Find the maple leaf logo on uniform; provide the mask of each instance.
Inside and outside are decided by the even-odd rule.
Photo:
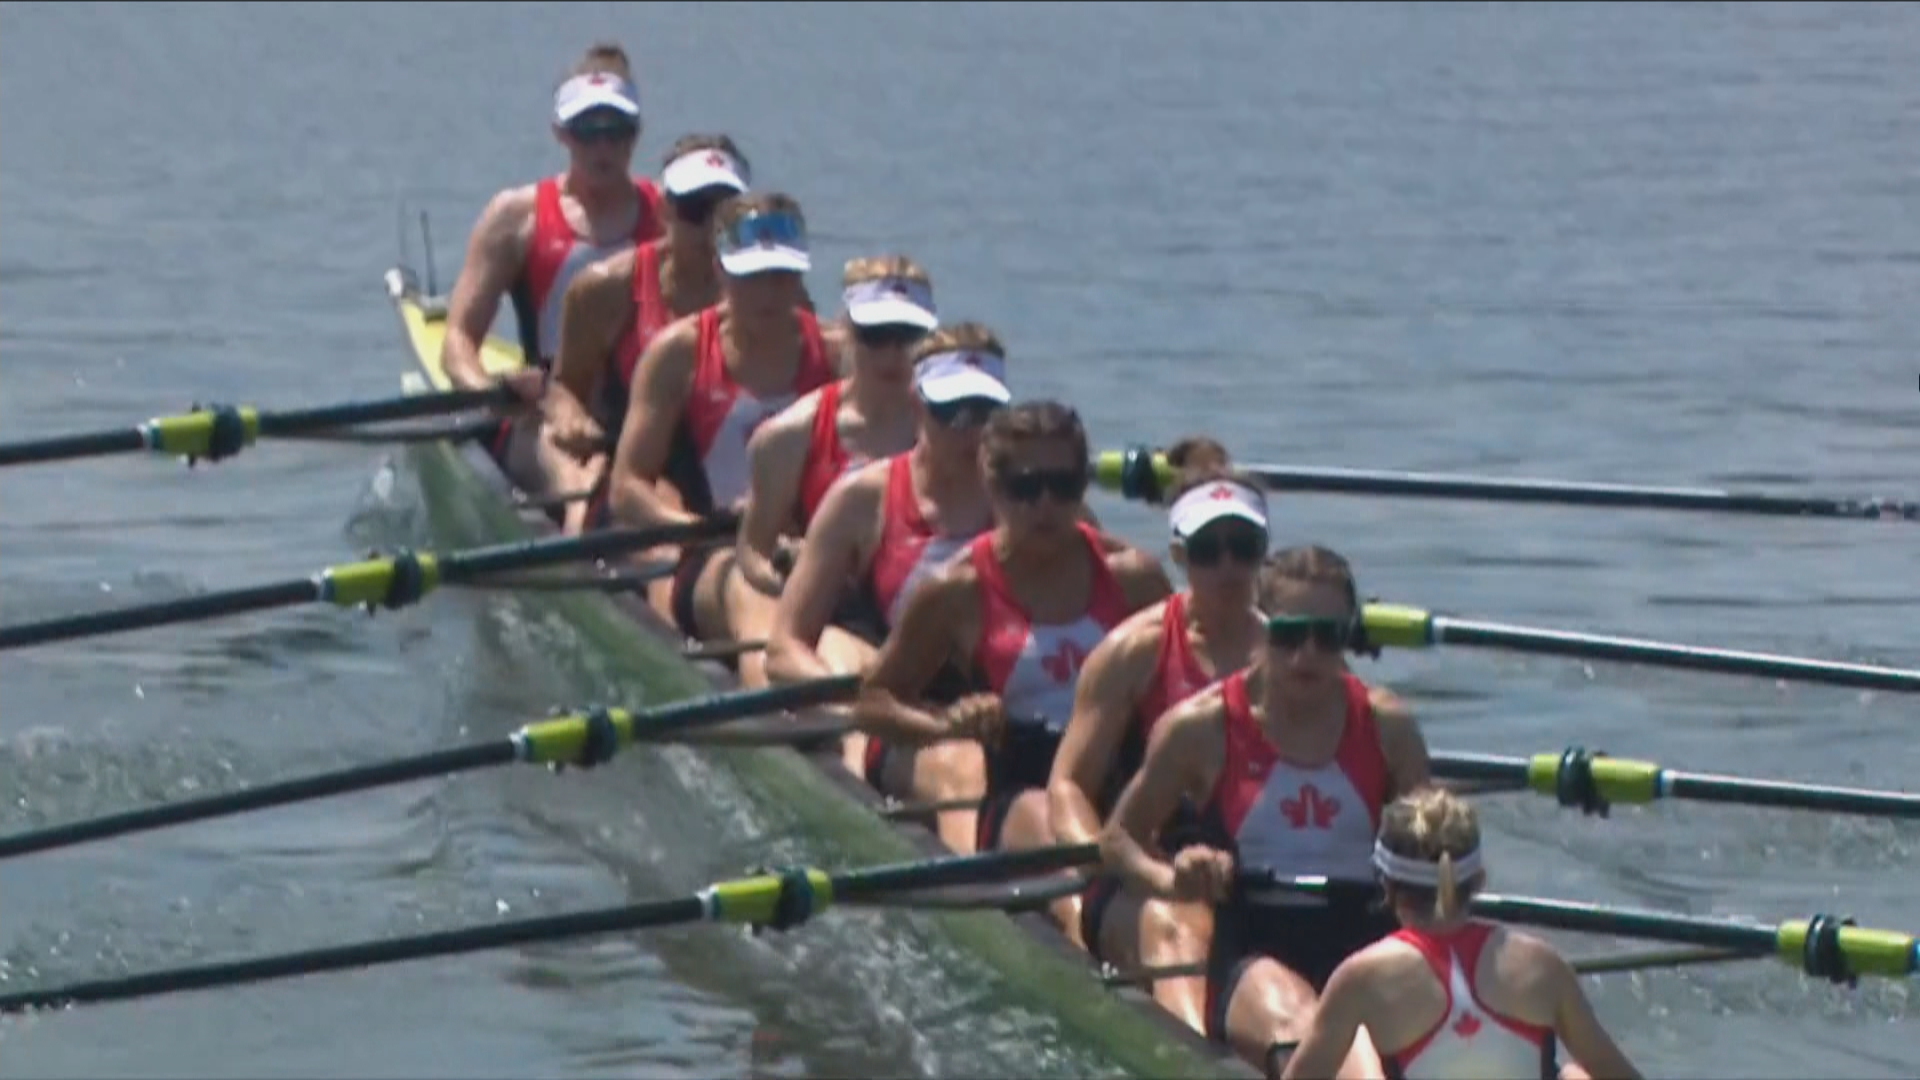
[[[1061,641],[1054,652],[1042,658],[1040,662],[1043,669],[1057,684],[1064,684],[1071,680],[1084,663],[1086,656],[1077,643],[1070,641]]]
[[[1281,811],[1293,829],[1329,829],[1341,808],[1340,800],[1324,795],[1314,784],[1307,784],[1300,789],[1296,797],[1283,799],[1280,804]]]
[[[1471,1039],[1478,1033],[1482,1026],[1478,1017],[1469,1011],[1463,1011],[1451,1028],[1456,1035],[1464,1039]]]

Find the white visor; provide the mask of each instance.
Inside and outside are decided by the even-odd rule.
[[[1438,861],[1432,862],[1400,855],[1391,851],[1376,840],[1372,854],[1372,866],[1385,878],[1398,883],[1427,888],[1436,888],[1441,884]],[[1481,852],[1477,848],[1452,861],[1453,879],[1458,884],[1464,884],[1482,870]]]
[[[920,361],[915,370],[915,385],[923,399],[936,405],[971,398],[984,398],[1003,404],[1010,403],[1012,395],[1007,385],[1005,361],[989,353],[974,351],[952,351],[934,354]]]
[[[639,94],[633,83],[608,72],[573,76],[560,86],[555,95],[555,120],[563,125],[592,109],[605,107],[614,109],[631,117],[638,118],[640,114]]]
[[[843,304],[850,320],[859,326],[910,325],[929,331],[936,329],[939,324],[931,288],[927,283],[895,277],[859,282],[847,288],[843,294]]]
[[[1230,480],[1218,480],[1205,483],[1181,495],[1169,510],[1169,519],[1175,539],[1190,538],[1206,526],[1223,517],[1237,517],[1252,523],[1264,530],[1268,527],[1266,502],[1263,493],[1242,483]]]
[[[707,149],[690,152],[676,159],[667,165],[662,174],[662,185],[667,193],[676,197],[711,188],[723,187],[738,192],[747,192],[749,173],[743,163],[723,150]]]

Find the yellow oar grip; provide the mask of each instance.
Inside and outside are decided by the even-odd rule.
[[[1662,768],[1656,764],[1637,760],[1598,756],[1592,756],[1588,761],[1595,793],[1609,803],[1649,803],[1659,799]],[[1527,781],[1530,789],[1541,794],[1558,795],[1563,754],[1547,753],[1534,755],[1528,762]]]
[[[326,572],[331,588],[330,602],[342,607],[352,607],[364,604],[378,605],[387,599],[395,573],[395,559],[381,558],[331,567]],[[440,584],[440,570],[437,557],[429,553],[418,553],[413,556],[421,569],[421,593],[429,592]]]
[[[1431,645],[1431,614],[1425,610],[1407,606],[1388,604],[1365,604],[1363,608],[1363,619],[1369,643],[1377,646],[1417,648]]]
[[[1912,973],[1916,943],[1914,935],[1890,930],[1843,926],[1838,929],[1838,944],[1849,970],[1857,974],[1901,977]],[[1797,964],[1801,962],[1811,927],[1811,920],[1786,921],[1777,929],[1776,950],[1780,959]]]
[[[589,718],[584,714],[574,713],[523,726],[519,734],[524,751],[524,761],[536,764],[573,764],[580,761],[586,748]],[[619,746],[625,747],[633,743],[635,719],[632,713],[623,709],[610,709],[606,712],[618,735]]]
[[[1122,486],[1126,451],[1103,451],[1094,458],[1093,481],[1104,489],[1119,490]],[[1153,458],[1154,472],[1162,488],[1170,487],[1175,482],[1175,471],[1162,454],[1155,454]]]
[[[148,425],[155,450],[171,455],[186,457],[210,457],[216,412],[197,411],[192,413],[155,418]],[[257,441],[260,424],[258,409],[239,406],[236,410],[243,424],[245,445],[252,445]]]
[[[775,918],[783,887],[782,877],[765,875],[714,884],[710,890],[714,921],[763,924]],[[832,901],[833,881],[829,874],[822,870],[810,869],[804,872],[813,892],[811,910],[816,912],[828,906]]]

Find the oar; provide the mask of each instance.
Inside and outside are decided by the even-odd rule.
[[[814,706],[851,697],[860,685],[858,675],[841,675],[767,689],[715,695],[636,710],[595,708],[526,725],[507,737],[272,783],[244,790],[167,803],[0,837],[0,859],[249,811],[514,763],[589,766],[601,764],[634,741],[663,742],[742,717]]]
[[[1473,897],[1469,905],[1473,914],[1490,919],[1582,933],[1623,936],[1772,957],[1802,968],[1807,975],[1843,982],[1861,974],[1906,978],[1920,972],[1920,942],[1910,933],[1858,927],[1850,919],[1823,914],[1767,925],[1731,919],[1677,915],[1663,912],[1543,898],[1481,894]],[[1252,885],[1353,900],[1379,892],[1373,883],[1331,881],[1323,876],[1286,877],[1259,871],[1242,872],[1241,880]]]
[[[1418,648],[1440,644],[1491,648],[1519,652],[1641,664],[1787,680],[1797,680],[1852,688],[1920,692],[1920,671],[1572,632],[1454,618],[1407,606],[1371,603],[1364,606],[1365,634],[1373,646]]]
[[[166,994],[526,944],[704,922],[724,922],[779,929],[795,927],[829,906],[871,903],[902,892],[1001,881],[1022,876],[1051,873],[1099,861],[1098,847],[1090,844],[924,860],[835,873],[817,869],[796,869],[719,882],[683,898],[507,921],[433,933],[162,970],[0,995],[0,1013]]]
[[[132,427],[17,441],[0,445],[0,466],[58,461],[131,452],[150,451],[197,460],[218,460],[234,455],[263,436],[306,435],[347,426],[441,415],[482,407],[509,404],[516,400],[506,389],[491,389],[412,394],[391,398],[282,411],[266,411],[251,406],[197,405],[189,413],[158,417]]]
[[[330,567],[308,577],[166,601],[0,627],[0,650],[311,603],[396,608],[413,603],[438,586],[473,583],[489,575],[575,560],[589,559],[728,534],[736,527],[735,515],[722,513],[691,524],[638,529],[613,529],[577,536],[528,541],[435,554],[408,552]]]
[[[1761,959],[1765,953],[1691,947],[1677,947],[1634,951],[1575,958],[1567,961],[1577,974],[1591,975]],[[1143,966],[1124,970],[1108,964],[1101,969],[1100,980],[1108,988],[1132,985],[1142,985],[1167,979],[1206,976],[1213,968],[1205,962],[1194,962]]]
[[[1909,819],[1920,818],[1920,794],[1753,779],[1668,769],[1651,762],[1606,756],[1577,746],[1563,752],[1535,754],[1527,758],[1456,752],[1432,753],[1432,773],[1440,778],[1510,783],[1558,799],[1561,805],[1602,813],[1610,803],[1647,803],[1667,798]]]
[[[1418,497],[1578,506],[1714,512],[1773,516],[1920,521],[1920,502],[1876,498],[1843,498],[1745,493],[1706,488],[1665,487],[1413,472],[1240,463],[1235,469],[1279,491]],[[1161,493],[1173,483],[1174,471],[1161,453],[1142,446],[1100,453],[1095,460],[1094,481],[1131,499],[1160,502]]]

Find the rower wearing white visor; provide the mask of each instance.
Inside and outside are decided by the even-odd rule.
[[[853,258],[844,265],[841,323],[844,377],[804,396],[763,425],[751,439],[749,492],[739,534],[738,573],[732,586],[756,591],[767,611],[755,623],[768,623],[795,553],[828,491],[840,478],[868,462],[905,453],[917,437],[912,349],[939,325],[930,278],[919,264],[904,255]],[[744,596],[731,604],[742,605],[756,602]]]
[[[1270,555],[1258,575],[1257,598],[1266,628],[1250,665],[1178,704],[1155,725],[1143,764],[1121,794],[1100,836],[1109,869],[1125,875],[1133,887],[1159,899],[1213,904],[1213,932],[1207,958],[1206,1034],[1227,1041],[1244,1059],[1273,1075],[1312,1020],[1319,991],[1341,960],[1394,930],[1393,920],[1367,897],[1315,896],[1257,885],[1259,874],[1316,875],[1343,881],[1367,881],[1380,813],[1396,796],[1429,784],[1429,756],[1419,726],[1395,695],[1368,686],[1348,671],[1343,650],[1364,644],[1357,588],[1346,560],[1326,548],[1306,545]],[[1169,856],[1157,837],[1185,799],[1199,810],[1195,837]],[[1339,1075],[1364,1075],[1381,1065],[1364,1033],[1355,1039]]]
[[[592,263],[663,235],[662,193],[651,180],[631,176],[631,161],[641,129],[639,97],[625,52],[615,43],[593,45],[554,93],[552,120],[554,136],[568,152],[569,167],[560,175],[497,193],[484,209],[471,234],[464,263],[450,295],[441,363],[455,389],[479,389],[505,383],[523,399],[485,446],[518,488],[533,494],[553,494],[562,482],[542,434],[542,399],[547,375],[557,354],[562,300],[572,279]],[[502,299],[511,299],[527,370],[502,375],[489,372],[481,361],[481,346],[497,315]]]
[[[853,713],[859,728],[892,748],[941,743],[944,795],[982,794],[973,841],[942,836],[960,851],[1037,848],[1053,843],[1045,792],[1058,739],[1071,714],[1076,684],[1086,657],[1112,629],[1136,611],[1162,601],[1172,590],[1162,567],[1151,555],[1086,523],[1084,496],[1090,477],[1085,427],[1073,410],[1054,401],[1017,404],[989,419],[979,448],[996,525],[913,589],[873,665]],[[969,384],[987,385],[988,373],[962,360],[949,361],[939,378],[957,395],[970,395]],[[937,673],[948,666],[967,675],[973,692],[949,703],[932,693]]]
[[[545,437],[560,491],[594,491],[591,502],[570,502],[566,522],[568,533],[608,523],[607,457],[620,435],[639,358],[654,336],[678,319],[717,304],[722,296],[712,220],[720,205],[749,189],[750,165],[731,138],[723,134],[691,134],[678,139],[665,157],[660,181],[669,210],[664,236],[597,262],[580,273],[568,287],[562,310],[558,355],[546,405]]]
[[[608,485],[613,517],[623,526],[644,527],[696,522],[718,511],[741,510],[748,488],[748,441],[766,419],[836,377],[833,343],[803,300],[802,274],[810,267],[805,222],[799,205],[787,194],[758,192],[731,199],[715,215],[717,254],[724,274],[721,303],[675,322],[654,336],[641,356]],[[675,575],[649,587],[649,601],[690,639],[710,641],[731,637],[726,585],[735,568],[735,546],[732,542],[684,548]],[[739,659],[740,681],[749,686],[764,684],[762,655],[750,652]]]
[[[1093,843],[1118,791],[1139,768],[1155,725],[1171,708],[1228,674],[1246,666],[1264,633],[1264,621],[1255,607],[1255,578],[1268,547],[1267,503],[1261,488],[1231,470],[1226,450],[1212,439],[1191,437],[1165,451],[1176,477],[1169,491],[1170,557],[1186,574],[1187,588],[1121,622],[1089,655],[1079,681],[1072,714],[1055,757],[1049,785],[1050,820],[1059,843]],[[1059,913],[1069,931],[1093,956],[1121,970],[1195,964],[1205,959],[1213,921],[1210,904],[1158,899],[1107,874],[1079,896],[1076,914],[1063,905]],[[1205,1031],[1205,978],[1183,977],[1155,980],[1151,992],[1162,1005],[1200,1031]],[[1193,821],[1184,810],[1158,834],[1163,847],[1175,847]]]
[[[980,454],[982,428],[1010,402],[1004,347],[993,330],[979,323],[961,322],[942,326],[914,346],[911,404],[917,435],[910,450],[857,468],[825,493],[776,605],[767,648],[769,677],[783,683],[867,671],[916,586],[993,525],[993,511]],[[845,765],[879,790],[900,798],[977,799],[979,778],[948,759],[978,752],[951,744],[894,743],[856,730],[845,741]],[[940,814],[935,821],[941,837],[961,851],[972,847],[977,815],[972,808]],[[933,678],[928,697],[950,701],[966,688],[959,671],[949,668]]]
[[[1477,815],[1464,798],[1432,786],[1396,800],[1383,814],[1371,862],[1401,929],[1343,961],[1328,982],[1313,1020],[1282,1075],[1290,1080],[1334,1076],[1363,1028],[1379,1052],[1382,1069],[1369,1075],[1394,1080],[1580,1080],[1591,1076],[1636,1080],[1640,1075],[1597,1018],[1573,968],[1550,943],[1536,936],[1467,916],[1467,904],[1486,881]],[[1558,1066],[1556,1048],[1563,1045],[1574,1060]]]

